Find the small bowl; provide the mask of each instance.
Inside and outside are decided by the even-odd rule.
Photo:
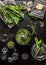
[[[31,38],[30,32],[26,29],[20,29],[19,31],[18,29],[16,36],[15,34],[15,39],[18,44],[21,45],[27,45],[29,42]]]
[[[34,59],[38,61],[41,61],[46,59],[46,49],[45,44],[42,44],[41,49],[37,56],[36,55],[36,45],[34,44],[31,49],[31,54]]]

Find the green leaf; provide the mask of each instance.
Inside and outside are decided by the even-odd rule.
[[[34,16],[30,13],[28,13],[28,16],[32,19],[38,20],[36,19],[38,18]]]

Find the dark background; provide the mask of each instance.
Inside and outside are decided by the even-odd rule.
[[[9,40],[11,40],[15,42],[15,48],[17,49],[17,52],[18,52],[19,56],[18,60],[13,62],[13,63],[10,63],[7,61],[7,59],[4,61],[1,60],[1,58],[0,58],[0,65],[8,65],[9,64],[11,65],[12,64],[12,65],[21,65],[22,64],[22,65],[46,65],[46,60],[39,62],[33,59],[33,57],[31,56],[31,47],[32,47],[32,45],[34,44],[34,37],[36,37],[36,35],[32,36],[32,39],[31,42],[29,43],[29,45],[21,46],[19,44],[16,43],[16,41],[14,40],[14,37],[18,29],[25,28],[28,29],[30,31],[30,29],[26,25],[28,24],[28,22],[31,22],[32,21],[33,23],[36,22],[37,23],[37,28],[36,28],[36,31],[37,31],[38,35],[39,38],[44,40],[44,43],[46,44],[46,15],[45,16],[43,20],[37,19],[37,20],[31,20],[30,18],[29,19],[27,15],[26,14],[24,20],[22,22],[20,22],[18,26],[15,26],[12,29],[10,29],[4,24],[4,22],[0,19],[0,36],[2,33],[7,33],[9,37],[9,40],[7,42],[3,43],[0,41],[0,56],[2,52],[1,51],[2,48],[7,45],[6,44]],[[23,61],[21,57],[22,56],[22,53],[28,53],[29,58],[27,60],[24,61],[24,60]],[[40,28],[39,24],[40,25],[40,21],[43,21],[44,22],[44,27],[43,28]],[[6,53],[8,54],[8,56],[11,55],[11,52]],[[45,13],[46,14],[46,13]],[[10,51],[10,50],[9,50]]]

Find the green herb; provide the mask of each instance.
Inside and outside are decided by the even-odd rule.
[[[31,29],[32,29],[32,34],[30,35],[37,34],[36,29],[36,23],[34,23],[30,22],[27,26]]]
[[[0,5],[0,14],[1,14],[4,21],[6,25],[10,25],[10,24],[14,25],[18,25],[18,24],[22,19],[23,21],[24,15],[24,14],[21,10],[24,8],[18,5],[6,5],[1,7]]]
[[[28,13],[28,15],[31,19],[36,20],[37,20],[37,17],[34,16],[30,13]]]
[[[20,11],[24,9],[24,6],[22,5],[6,5],[13,10],[17,10]]]
[[[41,46],[43,43],[43,41],[42,40],[38,40],[38,38],[35,38],[36,46],[36,57],[39,53],[41,48]]]

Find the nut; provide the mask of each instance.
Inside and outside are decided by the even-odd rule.
[[[29,1],[27,4],[28,7],[32,7],[33,4],[32,1]]]
[[[26,5],[26,1],[23,1],[23,4]]]
[[[29,13],[31,10],[31,8],[28,7],[27,10]]]

